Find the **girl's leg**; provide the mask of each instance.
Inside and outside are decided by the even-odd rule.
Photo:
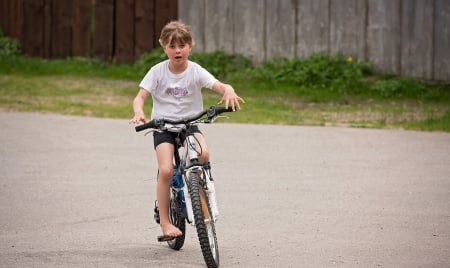
[[[158,164],[159,174],[158,172],[157,191],[157,199],[159,208],[160,216],[160,225],[164,236],[165,235],[176,237],[182,235],[182,232],[176,227],[170,223],[169,218],[169,214],[170,184],[173,174],[173,162],[174,146],[171,144],[166,142],[159,144],[156,148],[156,156]]]
[[[199,159],[200,163],[204,163],[208,161],[209,161],[209,149],[207,145],[206,141],[204,137],[201,133],[195,133],[196,143],[197,141],[196,147],[199,152],[201,152],[201,154],[200,156],[199,154]],[[200,150],[199,148],[201,148],[201,151]]]

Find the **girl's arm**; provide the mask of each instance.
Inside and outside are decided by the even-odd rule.
[[[236,109],[240,109],[240,105],[239,102],[245,103],[245,102],[242,98],[237,95],[231,85],[222,83],[223,82],[218,81],[213,84],[213,85],[212,89],[219,94],[223,96],[222,97],[218,104],[221,104],[225,102],[225,107],[228,108],[229,104],[230,104],[234,112]]]
[[[145,123],[147,120],[145,116],[145,114],[143,110],[145,101],[149,97],[150,93],[146,90],[142,88],[141,87],[137,95],[133,101],[133,104],[134,116],[129,122],[129,123],[133,123],[135,124],[141,122]]]

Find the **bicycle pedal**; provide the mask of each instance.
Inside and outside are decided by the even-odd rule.
[[[174,240],[176,237],[166,235],[162,235],[157,237],[158,242],[162,242]]]

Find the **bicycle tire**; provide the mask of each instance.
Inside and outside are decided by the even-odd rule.
[[[204,259],[208,268],[215,268],[219,267],[219,252],[214,222],[209,215],[212,215],[211,210],[206,198],[207,196],[201,184],[199,175],[193,172],[191,173],[187,182],[188,190],[190,194],[194,219],[200,245]],[[207,214],[205,218],[205,214]]]
[[[185,219],[182,215],[182,205],[180,201],[177,197],[177,196],[172,194],[170,199],[169,210],[169,219],[171,223],[179,229],[182,233],[182,235],[177,237],[173,240],[167,241],[169,247],[175,250],[180,250],[184,244],[186,230]]]

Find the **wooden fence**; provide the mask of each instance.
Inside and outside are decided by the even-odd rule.
[[[381,72],[433,80],[450,81],[450,0],[244,0],[179,0],[179,18],[190,25],[196,37],[196,50],[206,52],[221,49],[231,53],[239,53],[252,57],[255,62],[262,62],[275,57],[305,57],[318,52],[334,53],[339,52],[357,59],[373,61]]]
[[[131,62],[137,59],[145,52],[159,46],[157,42],[161,28],[169,21],[177,18],[177,12],[178,4],[177,0],[0,0],[0,27],[6,35],[16,38],[20,41],[23,52],[28,55],[49,58],[59,58],[80,56],[85,57],[93,57],[105,60],[113,60],[119,62]]]
[[[131,62],[137,59],[144,53],[158,46],[157,40],[161,28],[169,20],[179,18],[190,25],[196,38],[196,51],[208,52],[220,49],[249,56],[257,63],[278,57],[305,57],[318,52],[334,53],[339,52],[357,59],[373,61],[379,70],[385,73],[435,80],[450,81],[450,0],[63,0],[0,0],[0,27],[6,35],[19,39],[24,53],[31,56],[57,58],[83,56],[123,62]]]

